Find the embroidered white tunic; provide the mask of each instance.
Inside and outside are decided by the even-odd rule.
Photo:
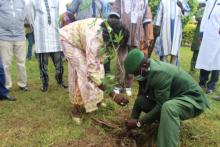
[[[31,22],[33,26],[34,30],[35,43],[36,47],[36,53],[44,53],[57,52],[61,51],[59,35],[59,1],[57,0],[47,0],[48,2],[50,13],[51,20],[51,24],[48,23],[48,12],[47,12],[44,0],[30,0],[30,15],[32,22]]]
[[[158,52],[160,53],[159,56],[173,55],[177,56],[181,44],[182,38],[182,16],[183,16],[182,12],[180,8],[177,4],[177,0],[161,0],[160,4],[158,8],[157,15],[155,18],[155,20],[154,25],[161,26],[161,29],[160,40],[157,41],[161,43],[159,48],[157,48]],[[180,0],[182,3],[185,11],[185,15],[187,15],[190,10],[189,6],[185,0]]]

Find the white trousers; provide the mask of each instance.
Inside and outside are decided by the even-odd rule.
[[[25,42],[23,41],[18,42],[14,41],[4,41],[0,40],[0,57],[1,57],[4,69],[5,75],[6,80],[5,87],[9,89],[12,87],[11,68],[12,63],[14,55],[16,58],[17,76],[17,85],[20,87],[25,87],[27,84],[27,79],[25,63],[26,59],[26,55]]]

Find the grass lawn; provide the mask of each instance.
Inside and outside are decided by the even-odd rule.
[[[106,128],[99,125],[92,120],[96,118],[109,121],[122,126],[123,119],[126,118],[131,110],[135,96],[130,99],[129,106],[123,107],[118,106],[111,101],[107,96],[105,100],[107,104],[107,108],[102,108],[94,114],[83,116],[83,123],[80,127],[74,123],[70,115],[70,105],[68,95],[68,90],[62,88],[57,85],[54,76],[54,67],[52,66],[52,62],[49,62],[49,70],[50,76],[49,87],[49,91],[43,94],[40,90],[41,82],[39,78],[39,74],[38,65],[36,59],[27,62],[28,86],[29,84],[30,91],[26,92],[21,92],[16,85],[16,77],[15,64],[13,64],[13,89],[11,89],[11,94],[17,97],[17,101],[13,102],[5,101],[0,101],[0,146],[17,146],[22,147],[55,146],[68,147],[66,146],[81,147],[97,147],[127,146],[126,144],[118,143],[119,138],[116,133],[120,131],[120,128],[112,129]],[[220,147],[220,102],[210,99],[211,108],[197,118],[185,121],[182,123],[181,132],[181,146],[205,147],[209,146],[216,147]],[[191,51],[187,48],[182,48],[181,50],[180,65],[187,71],[189,71],[190,60],[192,55]],[[133,88],[133,93],[137,94],[137,86],[135,82]],[[218,82],[216,94],[220,94],[220,86]],[[198,72],[192,73],[196,80],[198,78]],[[67,79],[67,67],[65,64],[65,79]],[[129,138],[125,141],[129,142]]]

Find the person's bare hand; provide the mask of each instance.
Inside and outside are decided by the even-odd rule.
[[[118,105],[123,106],[127,105],[129,102],[127,98],[120,94],[115,94],[113,99]]]

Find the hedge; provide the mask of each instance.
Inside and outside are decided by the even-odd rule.
[[[184,27],[183,32],[183,36],[182,45],[185,46],[191,46],[191,44],[193,40],[194,35],[196,27],[196,24],[194,23],[189,23]]]

